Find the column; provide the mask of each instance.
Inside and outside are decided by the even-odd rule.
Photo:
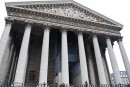
[[[46,83],[47,85],[48,68],[48,62],[49,48],[49,41],[50,27],[48,26],[46,26],[45,30],[44,28],[44,33],[42,47],[42,51],[41,58],[40,69],[39,80],[39,84],[41,84]]]
[[[96,77],[95,77],[95,73],[94,72],[96,71],[94,69],[95,69],[95,66],[94,66],[94,60],[93,60],[93,56],[92,56],[93,54],[92,54],[91,48],[89,42],[88,44],[86,44],[86,50],[88,55],[87,56],[88,56],[88,64],[89,66],[88,66],[88,70],[89,70],[89,76],[91,77],[89,79],[91,79],[89,81],[91,81],[89,82],[90,84],[92,84],[92,85],[96,85],[96,79],[95,79]],[[90,82],[91,82],[91,83]]]
[[[114,52],[112,46],[110,38],[108,37],[106,40],[107,45],[110,59],[113,71],[113,72],[115,76],[115,83],[117,84],[121,83],[121,79],[119,70],[118,66]]]
[[[8,18],[9,19],[5,19],[6,21],[5,28],[2,34],[0,41],[0,67],[1,65],[1,64],[4,54],[8,41],[9,35],[11,30],[12,24],[12,20]]]
[[[126,69],[129,80],[130,83],[130,65],[129,60],[127,55],[123,44],[121,38],[120,40],[119,38],[118,43],[122,57],[125,67],[125,69]]]
[[[105,52],[105,48],[103,46],[99,48],[101,49],[100,50],[101,54],[103,63],[105,73],[107,84],[110,84],[110,74],[108,69],[108,65],[106,59]],[[103,45],[105,44],[101,44]]]
[[[98,41],[97,38],[97,36],[95,35],[93,35],[93,43],[94,47],[95,55],[97,66],[99,76],[100,84],[107,84],[106,77],[105,78],[105,73],[103,65],[103,60],[102,62],[101,54]]]
[[[83,35],[82,32],[78,32],[78,44],[79,48],[78,46],[79,50],[79,56],[80,62],[81,76],[82,84],[85,84],[86,80],[89,85],[88,72],[88,71],[86,59],[85,51],[83,39]]]
[[[12,45],[11,48],[7,45],[10,43],[11,37],[8,37],[8,39],[5,51],[3,57],[0,68],[0,82],[4,82],[6,78],[7,71],[9,67],[9,64],[12,51]]]
[[[28,60],[28,50],[30,37],[31,29],[31,25],[32,24],[28,23],[25,29],[25,30],[22,42],[20,51],[19,56],[19,57],[16,70],[15,78],[14,82],[17,86],[18,83],[18,85],[23,83],[24,85],[25,79],[27,66]]]
[[[68,62],[69,64],[68,57],[68,49],[67,36],[67,31],[65,29],[61,31],[62,35],[61,49],[61,66],[62,74],[61,72],[62,76],[62,83],[67,84],[69,84],[69,66]]]

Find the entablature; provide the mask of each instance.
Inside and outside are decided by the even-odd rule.
[[[21,17],[17,16],[18,17],[14,16],[8,16],[13,19],[17,22],[25,23],[27,21],[32,21],[34,25],[41,25],[39,26],[43,25],[42,26],[45,24],[49,24],[52,26],[50,27],[61,29],[59,28],[63,27],[68,30],[70,31],[74,31],[78,29],[82,30],[84,33],[89,33],[87,34],[94,33],[96,32],[97,34],[104,35],[110,35],[116,37],[120,37],[121,35],[119,31],[115,30],[108,29],[96,26],[89,25],[85,24],[77,24],[73,22],[74,23],[69,22],[68,24],[68,21],[62,21],[55,19],[49,18],[51,19],[45,18],[40,18],[44,20],[42,20],[34,19],[33,17],[33,19],[25,17]]]

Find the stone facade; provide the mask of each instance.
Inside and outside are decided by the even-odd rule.
[[[118,41],[122,56],[125,63],[126,70],[128,71],[128,76],[130,79],[130,72],[128,58],[126,54],[121,40],[122,38],[120,31],[123,27],[123,25],[90,9],[84,6],[83,6],[76,2],[69,0],[71,1],[56,1],[50,2],[52,1],[30,2],[12,2],[6,3],[6,7],[8,15],[6,19],[6,24],[0,43],[0,59],[0,70],[3,70],[0,74],[0,82],[9,82],[10,84],[14,83],[16,86],[23,84],[30,86],[37,84],[41,84],[45,83],[46,84],[59,85],[64,84],[68,85],[71,84],[75,86],[79,86],[86,83],[95,85],[96,84],[111,84],[109,74],[108,66],[106,61],[105,52],[106,47],[108,47],[113,70],[115,75],[116,80],[116,84],[121,83],[118,66],[117,63],[114,52],[112,48],[114,41]]]

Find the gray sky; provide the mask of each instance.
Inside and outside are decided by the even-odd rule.
[[[130,27],[130,0],[73,0],[81,4],[98,12],[118,22],[124,25],[124,27],[121,32],[122,36],[124,37],[123,40],[124,45],[126,49],[127,54],[129,58],[130,61],[130,45],[129,47],[130,43],[130,37],[129,39]],[[0,32],[0,37],[2,33],[5,25],[4,17],[8,16],[6,15],[6,11],[5,7],[4,2],[12,2],[16,1],[14,2],[21,1],[30,1],[28,0],[1,0],[0,3],[0,27],[1,25]],[[116,55],[116,57],[119,67],[120,70],[125,70],[124,65],[122,61],[122,58],[120,53],[119,48],[116,42],[114,44],[114,51]],[[106,52],[107,60],[109,65],[109,69],[111,73],[112,71],[111,66],[107,50]],[[32,1],[38,1],[40,0],[29,0]],[[40,1],[45,1],[46,0],[42,0]]]

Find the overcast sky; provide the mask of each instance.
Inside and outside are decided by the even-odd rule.
[[[120,23],[124,25],[123,29],[121,31],[122,37],[123,35],[123,42],[126,49],[127,54],[129,58],[130,61],[130,45],[129,47],[130,43],[130,37],[129,39],[130,30],[130,0],[73,0],[83,5],[100,13]],[[16,1],[14,2],[21,1],[38,1],[40,0],[0,0],[0,27],[1,25],[0,30],[0,38],[3,31],[5,24],[4,17],[6,17],[7,16],[5,7],[4,3],[7,2],[12,2]],[[120,53],[119,48],[116,42],[114,44],[114,51],[116,55],[116,57],[119,67],[120,70],[125,70],[124,65],[122,61],[122,58]],[[112,72],[111,66],[108,54],[107,50],[106,52],[107,60],[109,65],[109,69],[112,74]],[[40,1],[45,1],[46,0],[42,0]]]

